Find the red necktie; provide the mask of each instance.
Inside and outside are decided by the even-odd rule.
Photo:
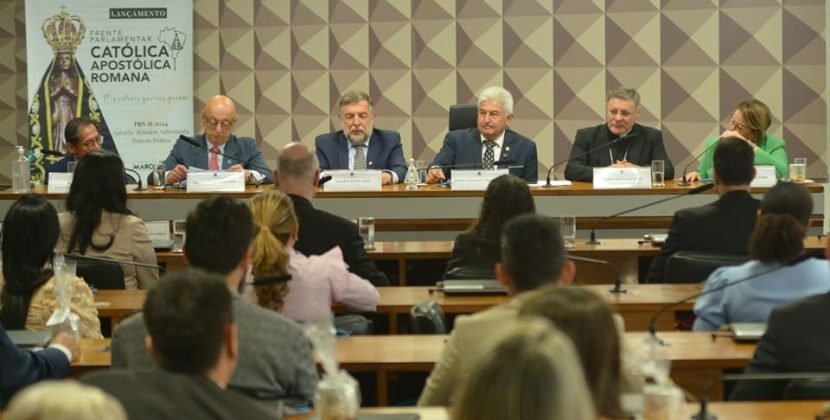
[[[209,166],[209,170],[214,171],[218,171],[219,169],[218,156],[219,151],[219,147],[217,146],[213,146],[210,151]]]

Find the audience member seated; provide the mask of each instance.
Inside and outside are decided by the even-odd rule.
[[[272,174],[259,149],[255,140],[249,137],[238,137],[232,133],[237,123],[237,110],[232,99],[223,95],[216,95],[207,101],[201,113],[201,121],[204,132],[193,139],[199,146],[182,141],[176,141],[164,163],[167,170],[165,183],[174,184],[185,180],[190,169],[218,171],[244,171],[246,183],[252,184],[271,181]]]
[[[316,154],[322,170],[335,169],[362,170],[370,169],[383,171],[381,180],[384,185],[403,182],[407,171],[407,164],[404,158],[399,132],[374,128],[375,113],[373,101],[367,93],[360,91],[348,91],[340,98],[338,109],[342,129],[336,132],[318,135],[315,139]]]
[[[77,165],[66,201],[66,211],[59,214],[61,233],[57,247],[62,251],[112,259],[118,261],[134,262],[157,265],[155,252],[145,224],[127,208],[127,196],[123,181],[124,165],[118,156],[106,151],[96,151],[86,155]],[[139,288],[146,289],[156,284],[159,278],[158,269],[137,266],[125,263],[122,266],[126,288],[131,289]]]
[[[33,194],[26,194],[13,203],[5,217],[2,232],[2,278],[0,278],[0,320],[7,329],[47,330],[46,323],[58,306],[58,284],[49,265],[60,230],[57,214],[53,206],[43,197]],[[102,338],[97,309],[90,287],[81,278],[73,277],[65,285],[71,297],[69,309],[80,317],[80,335],[86,338]]]
[[[455,240],[451,256],[448,262],[444,278],[495,278],[494,267],[496,263],[500,261],[500,248],[499,239],[504,224],[513,217],[522,214],[535,212],[535,205],[533,197],[525,181],[513,175],[503,175],[491,181],[484,194],[478,219],[473,224],[470,229],[458,235]]]
[[[729,120],[729,129],[723,132],[720,136],[710,138],[705,141],[705,153],[701,159],[696,172],[692,172],[686,175],[686,180],[692,182],[702,179],[710,179],[713,175],[713,146],[722,139],[729,137],[742,139],[752,146],[754,154],[754,166],[775,166],[776,175],[778,179],[786,179],[788,175],[788,161],[785,141],[766,133],[772,122],[772,115],[768,105],[756,99],[750,99],[738,103]]]
[[[673,217],[668,236],[659,253],[652,263],[648,273],[647,282],[652,283],[673,282],[665,277],[667,261],[674,254],[681,251],[691,251],[743,255],[747,253],[750,236],[755,228],[757,213],[760,201],[751,196],[750,185],[756,174],[753,164],[754,154],[748,142],[737,138],[732,137],[721,139],[714,151],[714,163],[713,180],[719,200],[706,205],[677,211]]]
[[[547,287],[531,294],[520,310],[521,316],[541,316],[550,320],[556,328],[570,338],[578,356],[597,413],[605,418],[621,418],[625,417],[621,404],[621,393],[624,379],[622,367],[622,345],[621,328],[616,325],[613,311],[605,299],[596,293],[586,289]]]
[[[238,333],[240,358],[235,372],[230,381],[230,387],[258,395],[258,398],[298,398],[310,401],[316,389],[317,373],[311,354],[309,343],[296,323],[279,314],[259,307],[241,298],[238,291],[250,266],[250,250],[254,233],[254,227],[250,209],[245,203],[226,197],[217,196],[202,202],[187,216],[186,241],[184,248],[184,257],[191,266],[224,276],[226,285],[231,292],[235,322]],[[139,314],[124,321],[115,328],[112,344],[112,367],[148,368],[154,365],[144,345],[147,329],[143,316]]]
[[[56,379],[68,376],[70,372],[70,362],[80,359],[80,345],[78,339],[66,332],[61,332],[54,336],[46,349],[34,352],[19,349],[11,340],[2,324],[0,324],[0,410],[4,408],[9,399],[19,390],[37,381],[48,379]]]
[[[116,369],[94,372],[83,377],[82,382],[99,388],[112,395],[122,403],[130,419],[264,419],[277,417],[275,413],[269,413],[259,403],[233,391],[226,390],[240,357],[231,293],[221,275],[194,269],[187,269],[168,275],[148,293],[143,308],[143,315],[149,335],[145,345],[160,369],[130,370]]]
[[[567,336],[555,329],[543,319],[528,319],[514,323],[502,333],[490,352],[474,365],[469,379],[464,385],[452,416],[453,420],[499,420],[506,419],[521,420],[554,419],[591,420],[596,418],[591,402],[591,398],[574,348]]]
[[[766,331],[744,373],[751,374],[813,372],[827,372],[830,366],[830,292],[808,297],[779,306],[770,314]],[[789,380],[777,381],[742,381],[737,384],[731,396],[731,400],[778,400],[783,399]],[[824,254],[830,259],[830,243]]]
[[[666,180],[674,177],[674,168],[667,154],[660,130],[642,126],[636,123],[639,118],[641,110],[640,95],[634,88],[618,87],[609,91],[606,97],[606,123],[593,127],[584,128],[577,131],[571,153],[564,174],[567,180],[593,182],[593,168],[608,167],[628,167],[649,166],[653,160],[664,160]],[[624,139],[612,145],[611,142],[621,138]]]
[[[349,272],[338,247],[318,256],[307,257],[293,249],[299,230],[297,219],[290,198],[282,192],[272,190],[254,197],[251,202],[256,234],[252,254],[252,263],[256,296],[260,305],[282,312],[286,316],[297,321],[307,321],[320,319],[331,313],[332,301],[343,304],[354,311],[375,311],[379,298],[378,292],[369,281]]]
[[[478,108],[477,127],[450,131],[446,135],[442,146],[431,165],[425,181],[430,184],[445,181],[451,177],[452,169],[497,169],[493,163],[500,161],[510,161],[509,165],[500,165],[501,168],[509,167],[510,173],[523,179],[527,182],[535,183],[538,179],[537,145],[530,139],[508,128],[513,118],[513,95],[503,87],[493,86],[483,89],[477,98]]]
[[[546,217],[533,214],[525,214],[516,217],[506,224],[501,237],[501,261],[496,266],[496,276],[513,297],[510,301],[469,316],[457,316],[453,330],[445,345],[441,355],[426,383],[418,402],[420,406],[446,406],[454,401],[459,390],[467,381],[476,362],[489,352],[494,346],[494,337],[513,326],[518,318],[518,312],[529,291],[548,285],[570,285],[575,274],[575,265],[567,259],[562,237],[558,224]]]
[[[116,399],[97,388],[79,383],[73,380],[63,381],[45,381],[28,388],[17,395],[11,402],[3,417],[4,420],[41,420],[64,419],[104,420],[127,420],[127,416],[123,407]]]
[[[830,291],[830,268],[827,261],[814,258],[805,258],[803,242],[809,226],[809,220],[813,207],[812,197],[804,187],[798,184],[782,182],[768,190],[761,203],[758,224],[750,240],[749,253],[753,260],[740,266],[717,269],[706,281],[702,291],[706,292],[754,276],[751,280],[727,287],[720,291],[699,297],[695,302],[694,311],[697,317],[693,329],[698,331],[715,330],[728,323],[747,322],[765,323],[773,309],[780,305],[804,297]],[[805,260],[793,264],[798,257]]]
[[[330,251],[333,247],[339,247],[348,266],[349,271],[372,282],[376,286],[386,286],[390,284],[386,275],[378,270],[364,249],[364,242],[359,233],[356,224],[339,216],[314,208],[311,200],[316,194],[319,181],[319,165],[316,155],[301,142],[292,142],[283,147],[278,158],[274,179],[277,187],[291,198],[300,226],[295,249],[306,256],[320,255]]]

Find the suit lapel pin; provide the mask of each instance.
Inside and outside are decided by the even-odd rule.
[[[369,161],[368,164],[368,166],[373,166],[373,161]]]

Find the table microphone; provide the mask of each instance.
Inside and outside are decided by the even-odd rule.
[[[473,167],[473,169],[482,169],[478,168],[483,164],[480,162],[472,162],[468,163],[464,163],[449,165],[435,165],[428,168],[428,170],[437,168],[442,169],[448,169],[468,167]],[[498,160],[493,162],[493,167],[499,166],[515,164],[515,160],[511,159],[505,159],[503,160]]]
[[[708,190],[714,187],[714,183],[707,183],[691,189],[681,194],[678,194],[626,210],[604,217],[593,224],[590,235],[590,239],[586,244],[595,245],[600,243],[596,238],[595,229],[602,223],[612,218],[622,215],[665,202],[690,195],[695,195]]]
[[[90,256],[81,254],[73,253],[64,253],[64,258],[75,259],[105,262],[115,263],[139,267],[153,268],[157,269],[161,271],[167,271],[166,267],[154,264],[138,262],[129,260],[123,260],[100,257]]]
[[[332,180],[333,177],[330,175],[326,175],[321,177],[320,177],[318,182],[318,186],[322,186],[326,183]]]
[[[61,157],[65,157],[66,153],[55,150],[43,149],[41,149],[40,152],[41,154],[50,156]]]
[[[266,174],[272,171],[272,169],[254,164],[250,161],[257,155],[252,156],[248,161],[246,161],[234,156],[231,156],[220,151],[215,152],[219,155],[241,163],[245,167],[249,167],[257,170]],[[213,153],[208,146],[203,146],[197,141],[194,138],[183,135],[180,135],[178,139],[183,141],[195,147],[206,150],[210,153]],[[262,154],[259,150],[257,153]]]
[[[608,291],[613,294],[618,294],[627,293],[627,291],[621,287],[621,277],[618,269],[615,265],[610,262],[606,260],[585,257],[570,255],[568,255],[567,258],[572,260],[577,261],[595,264],[599,264],[606,265],[612,268],[615,273],[615,279],[613,288]]]
[[[683,174],[680,182],[676,182],[676,185],[681,186],[690,186],[692,182],[688,182],[686,179],[687,172],[689,168],[694,162],[699,161],[700,157],[707,153],[710,150],[716,146],[719,142],[718,140],[708,147],[707,147],[699,154],[695,156],[693,160],[684,167]]]
[[[568,158],[559,162],[553,164],[549,169],[547,173],[546,183],[543,187],[552,187],[551,182],[551,176],[553,169],[571,161],[573,159],[585,156],[603,148],[608,147],[628,139],[636,137],[630,133],[619,137],[609,142],[592,148],[586,151],[577,154],[577,155],[568,157]]]
[[[715,378],[709,381],[704,388],[703,392],[699,399],[700,407],[700,411],[691,417],[692,420],[717,420],[717,416],[708,412],[708,396],[712,386],[719,382],[745,382],[743,381],[754,382],[762,381],[766,382],[773,381],[814,380],[830,380],[830,373],[826,372],[776,372],[774,373],[756,373],[724,374],[719,378]]]
[[[724,289],[765,275],[770,274],[782,269],[796,265],[808,259],[821,256],[823,255],[823,250],[815,250],[798,255],[780,266],[751,275],[735,281],[729,282],[709,290],[699,292],[677,301],[665,305],[657,310],[651,318],[649,323],[648,332],[658,343],[665,345],[665,343],[656,336],[656,322],[659,316],[668,309],[676,306],[696,298],[716,292],[720,291]]]
[[[142,181],[140,174],[136,171],[130,168],[124,167],[124,171],[126,172],[130,172],[136,175],[137,185],[138,185],[135,190],[136,191],[145,191],[148,189],[147,188],[143,186]]]

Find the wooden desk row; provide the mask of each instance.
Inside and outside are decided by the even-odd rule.
[[[413,306],[430,299],[436,300],[447,314],[467,314],[479,311],[507,301],[510,297],[502,295],[486,295],[448,296],[429,287],[379,287],[380,299],[376,312],[388,317],[389,329],[392,334],[399,331],[400,319],[407,316],[409,311]],[[680,300],[700,291],[701,286],[694,284],[666,285],[661,284],[649,285],[626,285],[627,293],[616,295],[609,293],[609,285],[594,285],[578,286],[587,288],[606,297],[615,310],[624,318],[627,331],[645,331],[653,314],[666,304]],[[102,290],[95,293],[99,317],[112,319],[114,325],[127,315],[141,310],[146,294],[145,290]],[[659,330],[666,331],[674,329],[675,312],[692,310],[693,302],[688,302],[677,306],[666,312],[658,319],[657,326]],[[348,312],[346,308],[337,305],[335,311],[341,313]]]
[[[637,283],[639,267],[639,259],[657,256],[659,247],[635,238],[600,238],[600,244],[590,245],[581,240],[577,241],[576,247],[569,250],[569,254],[606,260],[615,265],[625,283]],[[394,261],[397,269],[398,286],[408,285],[408,268],[422,260],[449,260],[452,251],[453,241],[386,241],[376,242],[375,249],[366,252],[374,261]],[[613,284],[614,272],[606,266],[577,262],[577,280],[585,284]],[[161,251],[156,253],[159,263],[165,264],[168,270],[175,271],[184,267],[185,263],[181,252]],[[822,249],[826,247],[827,237],[808,236],[805,240],[805,249]]]
[[[400,335],[396,336],[357,336],[337,340],[337,358],[342,367],[352,373],[368,372],[374,374],[378,392],[377,399],[379,406],[387,405],[390,375],[402,372],[430,372],[439,358],[447,337],[443,335]],[[661,332],[658,336],[667,343],[666,350],[671,361],[671,376],[677,384],[693,395],[699,396],[709,381],[720,376],[724,369],[739,369],[744,367],[752,356],[756,345],[735,343],[731,338],[712,338],[711,333],[683,332]],[[110,339],[84,339],[82,343],[82,359],[73,365],[73,371],[76,375],[92,369],[108,368],[111,364]],[[625,333],[630,348],[636,349],[646,337],[647,333]],[[710,399],[721,400],[723,389],[721,384],[715,384],[710,393]]]

